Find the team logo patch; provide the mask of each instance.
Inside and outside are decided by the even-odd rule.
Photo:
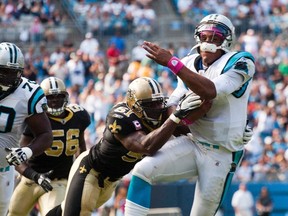
[[[138,130],[142,129],[140,122],[136,120],[134,120],[133,123],[135,127],[136,130]]]
[[[117,125],[116,119],[113,123],[114,124],[111,124],[108,126],[111,132],[111,133],[115,134],[119,132],[122,128],[120,125]]]
[[[172,60],[171,63],[174,67],[178,64],[178,61],[176,60]]]
[[[80,167],[79,166],[79,171],[82,175],[82,173],[86,173],[87,172],[87,168],[86,170],[85,165],[84,165]]]

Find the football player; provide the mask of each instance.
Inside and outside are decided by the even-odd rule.
[[[41,154],[45,149],[51,146],[52,142],[52,137],[51,126],[47,116],[42,108],[46,103],[46,99],[43,91],[39,85],[34,82],[22,77],[24,66],[24,57],[20,49],[13,43],[4,42],[0,44],[0,186],[1,190],[0,195],[0,216],[6,215],[11,196],[14,188],[14,167],[22,163],[31,157]],[[19,148],[19,140],[22,132],[22,128],[23,123],[27,124],[35,135],[35,139],[30,142],[26,147]]]
[[[111,109],[106,119],[106,127],[102,138],[90,151],[86,151],[79,156],[72,166],[69,176],[65,198],[61,205],[51,210],[46,216],[62,215],[66,216],[77,215],[91,215],[94,209],[99,207],[107,201],[111,197],[114,190],[119,181],[124,175],[128,174],[137,162],[147,155],[152,155],[164,145],[183,118],[196,118],[188,112],[195,110],[196,116],[203,112],[207,112],[209,106],[202,102],[199,96],[195,95],[191,95],[184,98],[177,110],[165,121],[168,115],[166,103],[166,97],[164,97],[160,84],[152,78],[144,77],[140,77],[131,82],[128,88],[126,96],[127,100],[117,104]],[[163,132],[165,136],[160,136],[159,131]]]
[[[86,150],[86,146],[84,136],[84,132],[90,123],[90,117],[87,111],[79,105],[75,104],[68,104],[68,98],[69,96],[64,83],[61,79],[54,77],[45,78],[41,83],[41,87],[43,90],[47,99],[47,107],[46,111],[52,126],[53,140],[52,146],[49,148],[42,154],[35,157],[31,157],[27,162],[28,166],[39,173],[49,173],[49,177],[53,190],[48,191],[52,189],[43,187],[46,191],[33,181],[23,176],[14,191],[10,202],[8,216],[20,216],[27,215],[38,201],[40,214],[44,216],[51,209],[63,201],[65,193],[69,171],[72,165],[75,156]],[[31,142],[35,137],[29,127],[26,127],[21,140],[21,146],[25,146]],[[52,173],[48,172],[52,170]]]
[[[246,143],[243,137],[246,126],[248,100],[250,92],[251,81],[255,72],[254,57],[248,52],[235,52],[231,51],[232,46],[235,39],[233,24],[228,18],[220,14],[212,14],[203,18],[196,28],[194,36],[197,44],[191,49],[196,52],[185,57],[181,60],[172,56],[169,50],[163,49],[156,44],[144,41],[143,48],[148,52],[147,56],[164,66],[168,66],[173,73],[178,76],[178,86],[170,97],[170,104],[177,104],[183,93],[191,90],[205,100],[212,100],[212,105],[207,114],[188,126],[191,132],[188,136],[180,136],[170,141],[153,157],[147,157],[135,166],[128,191],[125,210],[125,216],[138,216],[147,215],[150,205],[151,185],[156,182],[163,181],[174,181],[184,178],[197,178],[196,187],[190,216],[211,216],[215,215],[228,189],[237,166],[241,163],[244,153],[244,147]]]

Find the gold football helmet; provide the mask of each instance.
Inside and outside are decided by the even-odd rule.
[[[45,95],[47,99],[47,112],[52,115],[54,116],[58,116],[62,114],[64,112],[65,108],[68,103],[68,99],[69,95],[67,91],[66,92],[66,87],[63,81],[60,79],[56,77],[50,77],[43,80],[40,85],[43,90]]]
[[[162,89],[159,83],[155,80],[151,78],[147,77],[142,77],[136,79],[130,83],[127,93],[126,97],[128,106],[138,117],[142,119],[146,122],[152,127],[156,127],[160,126],[162,120],[163,114],[167,109],[166,102],[167,97],[164,96]]]

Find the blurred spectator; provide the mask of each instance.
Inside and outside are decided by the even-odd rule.
[[[146,53],[147,53],[145,49],[142,48],[143,40],[138,40],[137,43],[137,45],[132,48],[131,51],[131,57],[130,61],[135,61],[140,62],[146,57]]]
[[[278,67],[278,68],[280,72],[283,76],[288,76],[288,57],[285,57],[281,62]]]
[[[86,54],[87,54],[92,57],[96,55],[98,53],[99,49],[99,43],[97,39],[93,37],[93,33],[91,32],[87,32],[85,35],[85,39],[80,43],[80,46],[79,50]]]
[[[109,66],[108,70],[110,70],[110,68],[115,71],[115,78],[120,79],[122,79],[123,74],[126,72],[128,66],[128,62],[127,60],[129,59],[128,55],[124,54],[122,54],[120,50],[117,48],[115,43],[110,43],[106,51],[106,55],[108,59],[108,66]]]
[[[185,16],[186,16],[187,11],[190,10],[193,4],[193,1],[191,0],[178,0],[176,5],[178,11],[180,15],[184,17]]]
[[[62,50],[61,46],[56,46],[55,50],[51,53],[50,58],[50,62],[51,64],[55,64],[56,62],[59,58],[63,58],[64,60],[65,55],[62,51]]]
[[[69,75],[69,69],[64,58],[64,56],[60,56],[56,61],[50,68],[49,70],[49,74],[50,76],[54,76],[62,80],[66,83]]]
[[[190,45],[189,47],[187,42],[182,42],[181,41],[180,46],[177,51],[177,55],[179,59],[180,57],[180,59],[184,57],[190,52],[191,48]]]
[[[89,54],[84,53],[80,56],[82,57],[82,61],[84,66],[85,74],[85,83],[89,82],[88,81],[88,80],[93,79],[93,75],[90,71],[91,65],[92,67],[92,62],[90,56],[89,58]]]
[[[45,30],[43,24],[41,22],[39,17],[35,17],[34,20],[33,24],[31,25],[30,30],[31,41],[34,43],[38,43],[42,41],[43,35]]]
[[[82,59],[81,60],[82,51],[78,50],[75,54],[75,52],[71,53],[70,58],[71,58],[67,63],[69,74],[69,82],[68,86],[78,86],[76,87],[78,94],[77,92],[77,96],[79,94],[78,90],[80,91],[83,86],[84,86],[85,82],[85,68]]]
[[[123,37],[120,30],[116,30],[116,33],[110,38],[108,43],[109,45],[111,44],[115,44],[115,47],[119,50],[121,54],[125,54],[126,50],[126,41]]]
[[[245,34],[239,38],[239,41],[241,41],[243,45],[244,50],[251,53],[253,56],[257,57],[259,48],[259,43],[260,45],[261,41],[258,35],[256,35],[254,30],[252,29],[248,29],[246,33],[247,34]]]
[[[52,13],[51,15],[51,19],[54,25],[56,26],[60,26],[62,22],[63,18],[63,16],[59,9],[55,9]]]
[[[146,5],[142,7],[144,8],[139,8],[138,10],[134,11],[133,15],[134,17],[133,21],[134,31],[140,38],[146,38],[152,35],[152,33],[154,29],[154,22],[156,18],[156,14],[149,4]]]
[[[38,78],[37,71],[32,63],[29,62],[29,63],[25,65],[24,69],[23,76],[30,80],[35,81],[37,81],[37,76]]]
[[[120,184],[116,189],[115,194],[114,202],[114,206],[115,216],[124,216],[124,209],[127,193],[127,186],[125,185]]]
[[[243,160],[240,167],[239,167],[234,176],[234,180],[242,182],[246,182],[246,183],[252,180],[252,167],[250,165],[248,160],[243,159]]]
[[[120,61],[120,59],[121,51],[117,48],[115,43],[110,43],[108,47],[106,53],[106,57],[107,55],[109,67],[113,66],[117,66]]]
[[[93,5],[92,3],[87,13],[86,18],[88,32],[92,32],[93,36],[100,35],[101,22],[101,8],[100,4],[94,3]]]
[[[235,215],[236,216],[253,216],[253,213],[254,199],[251,192],[249,190],[248,191],[245,183],[240,183],[239,185],[239,189],[233,194],[231,204],[234,209]]]
[[[35,51],[35,47],[33,44],[29,46],[27,52],[24,53],[24,58],[26,63],[33,62],[36,60],[37,55]]]
[[[270,169],[269,161],[265,160],[268,158],[264,157],[262,157],[257,161],[258,162],[254,164],[252,168],[253,172],[253,181],[257,182],[266,181],[267,179],[267,175]]]
[[[257,215],[260,216],[270,216],[271,212],[272,214],[273,206],[273,202],[271,198],[268,190],[267,187],[263,186],[261,189],[259,196],[256,201],[256,207]]]
[[[144,58],[143,58],[141,62],[140,67],[137,72],[137,77],[145,77],[143,76],[150,77],[154,77],[155,75],[155,71],[152,66],[153,60],[149,59],[151,58],[146,57]]]

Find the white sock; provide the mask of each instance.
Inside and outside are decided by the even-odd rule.
[[[149,209],[132,202],[131,201],[126,199],[125,208],[125,210],[124,215],[127,216],[144,216],[148,215]]]

